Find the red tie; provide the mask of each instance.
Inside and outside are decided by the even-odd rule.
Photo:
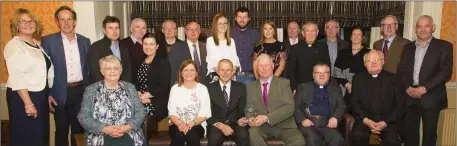
[[[264,83],[262,84],[263,86],[263,95],[264,105],[268,112],[267,104],[268,98],[268,94],[267,87],[268,83]]]
[[[387,61],[387,57],[389,50],[388,51],[388,46],[389,40],[385,40],[385,41],[382,52],[383,52],[384,56],[384,61]]]

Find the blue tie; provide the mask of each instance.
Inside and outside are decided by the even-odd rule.
[[[197,50],[196,45],[196,44],[191,45],[194,47],[193,56],[194,56],[194,60],[197,65],[198,68],[200,68],[200,64],[201,66],[200,62]]]

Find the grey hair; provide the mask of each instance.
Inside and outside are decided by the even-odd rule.
[[[171,19],[169,19],[165,20],[162,24],[162,30],[164,28],[165,24],[169,22],[174,24],[175,26],[175,30],[177,27],[177,25],[175,21]]]
[[[140,21],[144,22],[146,25],[146,21],[144,19],[140,18],[136,18],[131,21],[131,25],[129,26],[133,27],[133,24]]]
[[[217,69],[219,69],[221,64],[223,63],[227,63],[231,65],[232,66],[232,70],[234,70],[233,66],[234,68],[234,66],[232,62],[228,59],[222,59],[218,62],[217,67]]]
[[[340,28],[339,22],[334,19],[332,19],[328,20],[325,24],[324,29],[326,30],[329,22],[335,22],[338,28]]]
[[[384,23],[384,19],[389,18],[389,17],[394,19],[394,21],[396,24],[396,29],[398,29],[398,24],[399,22],[396,16],[392,15],[388,15],[384,17],[381,21],[381,25],[385,24]]]
[[[270,61],[272,65],[273,63],[273,58],[269,55],[265,53],[261,53],[258,57],[257,56],[256,63],[260,62],[262,60],[268,59],[269,61],[269,63]]]
[[[122,71],[122,65],[120,59],[113,55],[109,55],[107,56],[106,56],[100,59],[99,62],[100,69],[104,68],[107,62],[108,63],[113,63],[119,66]]]
[[[367,59],[366,59],[369,54],[373,53],[377,53],[381,58],[382,59],[384,60],[384,55],[382,51],[376,50],[375,49],[371,49],[369,52],[365,53],[363,57],[363,59],[364,63]]]
[[[423,15],[419,17],[416,23],[420,20],[423,19],[429,19],[433,25],[434,23],[433,22],[433,18],[431,16],[427,15]]]
[[[302,30],[304,33],[306,26],[311,25],[315,25],[316,26],[316,30],[317,34],[319,31],[318,24],[316,22],[312,21],[309,21],[305,22],[302,26]]]

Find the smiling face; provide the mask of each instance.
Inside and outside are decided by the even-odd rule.
[[[147,27],[146,28],[146,23],[144,21],[140,20],[137,20],[133,22],[131,26],[131,32],[134,37],[138,40],[142,40],[142,37],[145,35]]]
[[[228,28],[228,22],[227,18],[223,17],[222,17],[218,19],[217,24],[217,29],[219,33],[226,33]]]
[[[385,38],[389,38],[396,34],[397,28],[398,28],[397,25],[398,25],[395,19],[393,18],[395,17],[387,17],[383,19],[383,21],[381,25],[381,30],[383,33]]]
[[[167,38],[175,38],[177,35],[177,30],[176,23],[172,21],[167,21],[165,22],[164,22],[162,27],[162,31],[164,34],[166,39]]]
[[[115,82],[119,81],[122,70],[122,68],[119,63],[114,62],[110,61],[105,61],[104,63],[103,61],[101,68],[101,72],[104,77],[104,80],[107,81],[111,81],[111,82],[115,81]]]
[[[220,61],[218,65],[217,75],[218,74],[219,76],[219,80],[220,80],[224,83],[226,83],[232,79],[234,75],[233,66],[231,62],[227,61]]]
[[[364,58],[364,64],[367,70],[370,74],[378,74],[382,70],[384,62],[384,58],[383,57],[382,52],[373,50],[366,54],[366,56]]]
[[[58,19],[57,21],[58,27],[61,29],[59,30],[65,34],[69,34],[74,33],[76,24],[77,23],[76,20],[73,19],[73,15],[71,11],[67,10],[63,10],[58,13]]]
[[[198,38],[200,34],[200,27],[197,23],[193,22],[192,22],[188,24],[186,28],[185,32],[187,39],[194,43],[198,41]]]
[[[315,65],[313,71],[313,78],[316,84],[323,86],[327,84],[330,78],[330,68],[326,65]]]
[[[336,21],[331,21],[327,22],[327,23],[325,27],[325,32],[327,37],[334,38],[336,37],[339,31],[339,27]]]
[[[103,29],[104,34],[112,41],[114,41],[118,39],[120,35],[119,23],[115,22],[111,23],[106,23],[106,27],[104,28]]]
[[[188,64],[187,66],[183,68],[181,72],[182,76],[182,77],[184,80],[184,82],[191,82],[196,81],[197,71],[193,64]]]
[[[363,38],[362,31],[359,29],[354,29],[352,32],[351,36],[351,40],[353,44],[361,44],[362,42],[362,36]]]
[[[432,20],[426,17],[423,17],[419,19],[416,24],[416,32],[417,38],[423,41],[428,41],[432,36],[432,34],[435,30],[436,29],[435,24],[433,24]]]
[[[291,38],[297,38],[300,30],[299,29],[299,25],[295,22],[290,22],[288,25],[287,32],[288,30],[288,37]]]
[[[159,46],[157,43],[156,39],[154,38],[146,38],[144,39],[143,40],[143,49],[144,53],[148,56],[152,56],[155,55]]]
[[[269,24],[264,24],[263,28],[263,32],[265,39],[271,39],[273,38],[274,40],[275,31],[273,27]]]
[[[318,33],[317,25],[315,24],[306,24],[305,26],[304,24],[303,30],[303,34],[305,38],[305,39],[308,43],[312,43],[315,42],[317,37]]]
[[[249,12],[237,12],[236,15],[235,20],[239,28],[243,29],[247,27],[247,25],[250,19],[248,13]]]
[[[31,18],[28,14],[20,14],[19,18],[18,28],[19,34],[26,35],[33,35],[35,33],[36,29],[36,22],[32,19]]]

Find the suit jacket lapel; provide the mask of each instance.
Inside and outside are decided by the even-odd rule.
[[[222,88],[219,82],[215,82],[219,85],[217,86],[218,88],[217,93],[220,95],[217,97],[221,97],[217,102],[220,106],[221,107],[227,111],[227,107],[225,103],[225,99]]]
[[[235,90],[236,87],[234,85],[232,80],[231,83],[232,81],[230,89],[229,104],[228,109],[232,109],[232,108],[237,101],[238,99],[236,95],[237,95],[237,92]]]
[[[60,56],[61,57],[56,57],[57,61],[63,64],[62,67],[64,68],[65,72],[65,79],[67,78],[66,71],[67,73],[66,63],[66,59],[64,47],[62,38],[62,34],[60,32],[57,36],[56,34],[57,40],[55,42],[57,46],[57,49],[52,51],[56,51],[56,56]],[[80,64],[83,65],[83,63]]]
[[[80,58],[81,68],[81,72],[84,73],[84,64],[86,64],[85,60],[85,56],[86,52],[84,51],[87,49],[83,48],[85,46],[83,40],[78,37],[77,39],[78,47]]]
[[[328,92],[329,96],[328,96],[330,112],[330,116],[332,116],[334,111],[335,103],[336,105],[335,101],[336,99],[334,98],[338,97],[334,94],[338,94],[334,92],[335,88],[334,90],[332,86],[329,86],[327,85]]]
[[[200,56],[199,56],[201,64],[203,64],[203,62],[206,62],[206,58],[207,54],[206,49],[206,44],[199,42],[198,42],[199,44]]]
[[[257,91],[258,98],[260,98],[260,100],[258,100],[262,103],[260,103],[264,108],[261,109],[264,109],[265,113],[267,113],[267,110],[264,105],[264,103],[262,89],[263,88],[260,82],[260,80],[256,80],[255,83],[255,88],[259,89],[255,91]],[[271,85],[270,88],[271,90]]]
[[[435,39],[434,36],[431,40],[426,52],[425,53],[421,66],[421,69],[419,70],[424,70],[424,68],[427,68],[427,60],[432,60],[434,59],[430,58],[435,56],[434,54],[436,49],[433,49],[433,45],[435,44],[434,41],[435,43]],[[419,83],[421,83],[421,73],[425,73],[422,71],[420,72],[419,73]],[[412,65],[414,65],[414,60],[413,63]],[[415,48],[414,50],[416,50]],[[415,53],[414,54],[415,56]]]

